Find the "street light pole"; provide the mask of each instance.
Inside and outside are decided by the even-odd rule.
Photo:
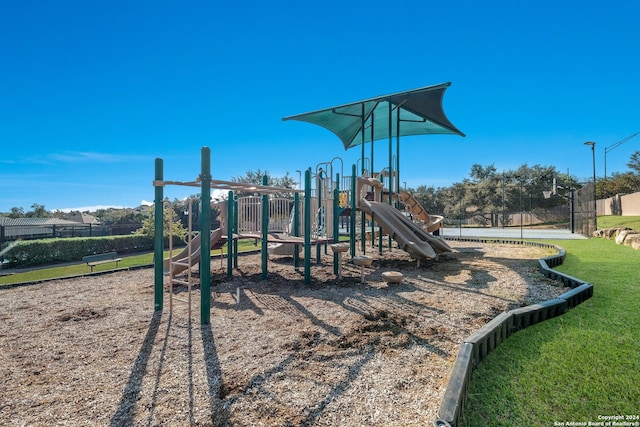
[[[585,145],[591,146],[592,155],[593,173],[593,210],[594,214],[593,223],[594,227],[593,231],[595,232],[597,229],[597,208],[596,185],[596,175],[595,152],[595,147],[596,143],[589,141],[584,143]]]

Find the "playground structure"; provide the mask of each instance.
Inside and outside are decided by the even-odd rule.
[[[237,241],[242,238],[261,240],[262,276],[265,280],[268,275],[268,246],[270,242],[304,247],[304,283],[310,283],[311,245],[318,245],[318,259],[320,255],[320,244],[338,240],[337,215],[332,214],[337,210],[338,197],[334,197],[332,207],[323,200],[322,174],[318,175],[319,182],[316,197],[312,202],[311,179],[311,169],[305,171],[305,189],[287,189],[262,185],[245,184],[211,179],[210,170],[210,149],[204,146],[201,151],[201,173],[196,181],[165,181],[163,177],[163,159],[156,159],[154,180],[155,194],[154,227],[156,231],[164,229],[164,187],[168,185],[199,187],[201,194],[199,201],[199,235],[194,237],[190,226],[186,248],[174,255],[170,243],[170,257],[163,261],[164,237],[162,232],[156,232],[154,242],[154,289],[155,311],[161,311],[163,306],[164,274],[170,275],[170,289],[175,284],[186,284],[190,287],[192,282],[191,269],[194,265],[199,264],[201,299],[201,323],[208,324],[210,320],[210,301],[211,297],[210,280],[203,279],[211,277],[210,262],[201,262],[202,254],[210,254],[212,249],[227,243],[227,268],[229,277],[237,263]],[[212,188],[229,190],[227,202],[214,204],[221,211],[221,227],[211,231],[211,216],[212,206],[210,193]],[[269,194],[293,192],[293,199],[284,203],[276,198],[270,203]],[[235,198],[234,191],[261,193],[260,197]],[[293,250],[294,262],[297,269],[299,261],[298,250]],[[187,269],[187,280],[179,279],[175,276]],[[304,200],[300,200],[299,194],[304,193]],[[275,219],[271,228],[269,219]],[[334,267],[337,271],[337,260]],[[287,230],[282,229],[287,224]]]
[[[191,306],[191,290],[194,283],[192,268],[199,264],[201,299],[201,323],[208,324],[211,298],[210,280],[203,279],[211,276],[210,262],[201,262],[202,254],[210,254],[212,250],[227,246],[227,274],[230,278],[238,264],[237,242],[241,239],[253,239],[261,242],[262,266],[262,279],[268,279],[268,253],[292,255],[295,268],[300,268],[300,251],[303,250],[304,270],[304,284],[310,284],[311,247],[316,245],[316,259],[320,263],[322,247],[327,255],[328,244],[338,242],[340,234],[339,219],[342,212],[349,209],[350,231],[349,249],[352,260],[356,255],[356,230],[360,231],[361,253],[366,254],[366,234],[368,228],[372,247],[377,245],[381,254],[383,249],[383,236],[389,236],[388,248],[392,248],[392,239],[417,262],[435,258],[438,254],[452,250],[443,239],[431,234],[442,226],[442,217],[430,216],[412,195],[406,192],[390,194],[380,179],[355,176],[355,164],[352,177],[343,177],[343,183],[351,182],[351,186],[340,191],[341,174],[336,174],[335,181],[320,168],[316,170],[313,187],[311,168],[305,170],[305,189],[292,189],[214,180],[210,179],[210,148],[202,147],[202,170],[198,180],[188,182],[163,180],[162,159],[156,159],[156,175],[153,183],[156,189],[155,230],[163,230],[164,208],[163,188],[168,185],[200,187],[201,197],[189,201],[189,218],[193,217],[192,212],[194,201],[199,203],[199,233],[195,234],[190,221],[185,247],[178,251],[173,251],[173,241],[169,238],[169,257],[163,260],[164,238],[163,233],[155,233],[154,252],[155,262],[155,308],[157,312],[163,308],[164,276],[169,276],[170,310],[172,310],[174,285],[188,286],[188,302]],[[210,194],[212,188],[228,190],[228,200],[212,202]],[[340,278],[341,252],[334,250],[334,273]],[[212,209],[219,210],[220,227],[211,230]],[[269,197],[272,193],[293,192],[293,198]],[[383,194],[388,194],[394,205],[381,202]],[[260,195],[238,197],[237,192],[252,192]],[[415,215],[422,225],[409,219],[408,215]],[[398,209],[402,203],[408,211],[404,213]],[[358,210],[363,213],[359,221],[356,214]],[[186,271],[186,279],[179,275]]]
[[[298,249],[301,244],[304,251],[304,284],[310,283],[311,245],[316,244],[318,262],[322,243],[327,252],[327,244],[339,241],[338,219],[343,210],[348,210],[350,222],[350,251],[352,259],[356,256],[356,227],[360,230],[361,252],[366,253],[366,228],[370,227],[369,235],[372,246],[376,245],[376,222],[379,253],[383,251],[383,235],[387,235],[390,250],[394,240],[417,261],[434,258],[440,253],[452,250],[445,242],[430,233],[437,233],[442,224],[442,217],[429,216],[410,193],[400,191],[400,137],[405,135],[448,134],[464,136],[447,118],[442,107],[442,99],[449,83],[386,95],[284,118],[282,120],[298,120],[320,125],[336,134],[342,142],[345,150],[360,145],[362,150],[360,179],[356,182],[356,164],[352,168],[350,191],[340,193],[340,175],[333,181],[333,161],[324,164],[331,170],[329,174],[321,168],[316,168],[315,206],[312,202],[311,169],[306,169],[304,190],[291,190],[266,186],[266,176],[262,186],[247,186],[236,183],[212,180],[210,170],[210,148],[202,147],[201,174],[196,182],[163,181],[162,159],[156,159],[155,185],[155,231],[163,229],[163,186],[168,185],[200,186],[200,235],[212,237],[199,239],[200,247],[199,252],[192,247],[195,243],[188,242],[187,251],[176,258],[171,253],[167,266],[160,262],[163,256],[163,233],[156,232],[154,244],[155,270],[155,310],[163,310],[163,273],[168,270],[173,284],[174,273],[183,268],[190,270],[195,263],[199,263],[201,288],[201,323],[208,324],[210,319],[210,262],[200,262],[200,254],[210,254],[212,246],[225,238],[222,228],[211,233],[211,188],[229,189],[226,232],[228,255],[228,275],[232,274],[233,262],[237,263],[237,251],[233,253],[236,240],[246,235],[261,240],[262,276],[266,280],[268,273],[267,261],[269,242],[273,252],[284,245],[293,245],[294,263],[298,269]],[[366,172],[365,143],[371,142],[370,171],[374,171],[374,140],[389,138],[389,164],[376,177]],[[280,207],[276,221],[279,231],[269,229],[271,207],[268,194],[289,190],[295,194],[288,218]],[[262,195],[251,200],[242,208],[235,203],[233,191],[249,190]],[[401,203],[426,226],[417,226],[398,210]],[[334,274],[339,275],[340,251],[334,250]],[[361,193],[365,185],[372,188],[372,197]],[[382,203],[386,176],[388,204]],[[246,214],[254,219],[240,222],[236,219]],[[240,227],[244,223],[252,225],[247,231]],[[357,209],[361,212],[358,225],[356,215]],[[393,136],[397,153],[393,155]],[[298,200],[302,191],[305,200]],[[300,218],[300,203],[304,214]],[[258,210],[262,213],[257,221]]]

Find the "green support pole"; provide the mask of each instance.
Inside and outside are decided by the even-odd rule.
[[[333,196],[333,242],[338,244],[339,240],[339,216],[340,212],[339,201],[339,196],[340,194],[339,189],[340,175],[336,173],[336,188],[334,189]],[[338,275],[339,260],[338,253],[334,252],[334,274]]]
[[[155,185],[154,214],[154,311],[163,311],[163,254],[164,242],[163,193],[163,185]],[[163,181],[163,160],[160,158],[155,158],[155,181]]]
[[[381,227],[380,230],[378,234],[378,242],[379,254],[382,255],[383,251],[383,233]]]
[[[239,220],[238,209],[238,203],[237,196],[234,196],[233,203],[233,216],[234,220],[233,223],[233,233],[238,235],[238,224]],[[238,268],[238,239],[233,238],[233,268]]]
[[[211,241],[210,243],[211,225],[211,203],[210,188],[211,184],[210,163],[210,149],[204,146],[201,151],[201,209],[200,222],[201,244],[200,272],[201,292],[201,324],[210,324],[210,309],[211,297],[210,284],[211,280],[210,273],[211,268],[210,263]]]
[[[366,254],[366,214],[363,212],[361,212],[361,225],[360,229],[361,233],[361,250],[363,254]]]
[[[388,116],[389,143],[388,151],[389,161],[388,200],[389,205],[392,206],[393,205],[392,200],[393,164],[393,149],[392,144],[393,140],[392,136],[393,114],[393,104],[388,100],[388,107],[389,111]],[[392,239],[389,233],[388,240],[389,250],[392,246]],[[383,189],[384,192],[384,186]]]
[[[396,111],[396,185],[395,187],[398,194],[400,193],[400,122],[400,108],[398,107]],[[399,198],[396,198],[396,207],[398,210],[400,205]]]
[[[268,246],[269,214],[269,197],[266,193],[262,197],[262,213],[261,230],[262,238],[261,247],[262,269],[262,279],[266,280],[268,276]],[[267,186],[268,184],[268,177],[264,174],[262,181],[262,185]]]
[[[371,166],[371,178],[375,177],[374,176],[374,142],[375,136],[374,117],[372,112],[371,121],[370,131],[371,139],[371,152],[370,156],[371,158],[370,162]],[[375,246],[375,216],[371,214],[371,245],[373,249]]]
[[[311,174],[311,168],[308,168],[305,172],[304,209],[304,284],[310,284],[311,279],[310,274],[311,248]]]
[[[352,257],[356,256],[356,232],[355,228],[356,222],[356,211],[357,213],[356,204],[356,176],[357,166],[352,164],[351,190],[351,200],[350,202],[351,206],[350,219],[350,251]]]
[[[299,192],[294,193],[293,208],[293,235],[299,238],[300,234],[300,223],[299,200]],[[299,245],[294,245],[294,250],[293,257],[295,271],[299,269]]]
[[[227,208],[227,251],[227,276],[232,278],[233,272],[233,268],[234,238],[233,240],[234,232],[234,198],[233,191],[228,191]]]
[[[361,105],[361,126],[362,148],[362,171],[361,176],[364,176],[364,169],[365,151],[364,147],[365,143],[365,108],[363,102]],[[366,216],[364,212],[361,212],[361,225],[360,229],[361,233],[361,249],[363,254],[367,253],[366,252],[366,243],[365,234],[366,230],[365,228]],[[373,168],[370,171],[371,176],[373,173]]]
[[[318,237],[320,237],[320,233],[321,227],[325,225],[324,222],[325,218],[323,218],[322,213],[322,197],[323,193],[322,176],[322,170],[321,168],[317,176],[317,194],[318,204],[317,215],[315,216],[316,220],[318,233]],[[316,248],[316,262],[319,263],[321,262],[321,245],[317,243]]]

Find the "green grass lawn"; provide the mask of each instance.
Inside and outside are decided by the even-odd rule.
[[[592,283],[594,287],[594,296],[564,315],[541,323],[514,334],[486,358],[473,373],[466,406],[463,425],[472,426],[551,426],[564,422],[599,422],[602,415],[640,415],[640,310],[637,305],[640,300],[640,252],[604,239],[551,242],[566,248],[567,252],[565,263],[557,270]]]
[[[598,224],[598,228],[625,227],[640,231],[640,216],[599,216],[597,219]]]
[[[79,275],[90,274],[90,267],[83,263],[77,264],[58,266],[53,266],[46,268],[40,268],[4,276],[0,276],[0,286],[18,283],[38,281]],[[118,268],[133,268],[153,264],[153,253],[145,253],[143,254],[123,257],[119,264]],[[258,249],[254,244],[254,240],[241,240],[237,243],[239,252],[243,252]],[[109,271],[115,268],[116,263],[105,263],[95,267],[93,272]],[[220,250],[211,251],[211,255],[220,255]],[[168,257],[168,251],[164,251],[164,258]],[[226,255],[226,244],[222,249]],[[183,248],[179,248],[174,250],[179,251]]]

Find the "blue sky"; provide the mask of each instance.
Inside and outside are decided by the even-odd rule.
[[[193,181],[199,175],[201,146],[212,148],[212,178],[226,181],[256,169],[268,170],[273,176],[292,175],[338,156],[349,166],[360,156],[360,149],[344,150],[338,138],[323,128],[302,122],[282,121],[283,117],[381,95],[451,81],[444,99],[445,113],[466,136],[437,135],[403,138],[401,148],[401,179],[409,186],[447,186],[468,176],[472,164],[493,165],[500,171],[516,168],[522,164],[552,166],[586,180],[592,175],[591,151],[583,142],[595,141],[597,176],[604,176],[603,149],[639,130],[640,3],[634,0],[602,2],[422,1],[223,2],[211,1],[34,1],[0,2],[0,212],[37,203],[49,210],[109,206],[134,207],[153,198],[154,158],[164,158],[166,180]],[[607,154],[607,173],[624,172],[631,153],[640,150],[640,135]],[[169,186],[164,193],[171,199],[198,192],[191,188]],[[378,143],[375,158],[386,158],[386,143]]]

